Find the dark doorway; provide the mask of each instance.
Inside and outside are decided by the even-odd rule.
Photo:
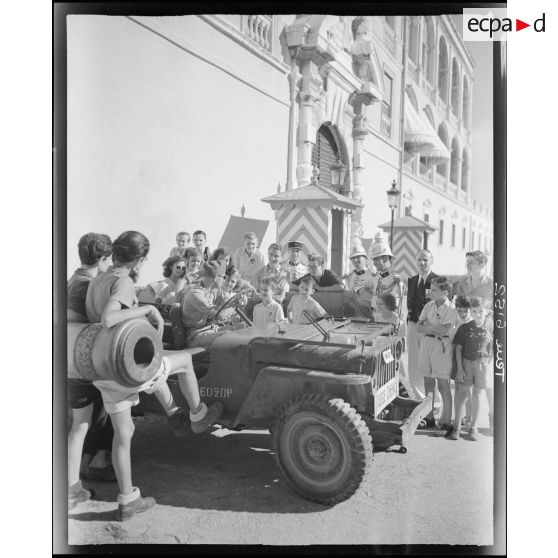
[[[344,227],[344,213],[340,210],[332,209],[331,245],[331,269],[336,273],[340,275],[342,273],[343,259]]]

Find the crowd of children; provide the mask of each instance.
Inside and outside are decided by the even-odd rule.
[[[198,230],[191,235],[183,230],[176,235],[176,243],[163,263],[163,280],[149,283],[141,292],[142,300],[181,307],[188,345],[208,347],[219,333],[210,324],[218,318],[222,327],[235,329],[233,306],[226,308],[227,302],[236,302],[252,316],[255,327],[264,328],[283,322],[304,324],[327,316],[327,311],[312,297],[315,291],[343,291],[343,312],[348,316],[358,316],[394,325],[394,331],[405,336],[405,323],[401,311],[403,292],[401,277],[392,270],[393,254],[383,238],[378,236],[370,251],[371,264],[364,249],[354,249],[349,258],[354,269],[343,279],[324,267],[324,257],[313,252],[307,256],[307,264],[301,260],[304,244],[296,239],[288,243],[285,258],[283,247],[277,243],[269,244],[266,261],[254,233],[246,232],[243,246],[232,253],[224,246],[211,251],[204,231]],[[191,358],[187,352],[165,352],[161,367],[155,377],[138,388],[126,388],[111,380],[87,381],[77,377],[68,377],[69,402],[73,419],[68,441],[69,507],[93,497],[93,491],[83,488],[80,478],[101,478],[118,481],[118,517],[123,521],[154,506],[154,498],[143,498],[132,482],[130,446],[134,430],[131,408],[139,402],[139,392],[153,393],[161,404],[175,435],[181,437],[191,428],[195,433],[203,433],[218,420],[223,410],[221,402],[208,407],[201,401]],[[432,394],[432,408],[425,425],[434,427],[434,393],[438,388],[442,399],[442,414],[438,424],[448,439],[459,440],[463,419],[467,421],[469,439],[477,440],[480,393],[486,389],[492,414],[491,365],[492,327],[481,299],[461,295],[452,303],[452,284],[444,277],[435,276],[432,280],[426,303],[418,315],[417,328],[420,338],[417,366],[424,379],[425,392]],[[78,249],[81,265],[68,282],[68,321],[100,323],[108,328],[131,318],[146,318],[162,335],[164,322],[155,304],[139,305],[137,282],[142,265],[150,249],[148,238],[136,231],[126,231],[112,243],[107,235],[90,233],[80,239]],[[189,407],[188,415],[176,405],[166,381],[169,375],[175,375]],[[450,380],[455,381],[455,406],[450,387]],[[289,290],[294,291],[288,303],[284,301]]]

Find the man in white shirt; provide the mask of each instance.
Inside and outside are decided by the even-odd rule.
[[[239,271],[242,279],[253,285],[256,272],[265,265],[265,260],[264,256],[257,246],[258,244],[258,239],[255,233],[251,232],[247,232],[244,236],[244,247],[236,250],[233,255],[231,262]]]

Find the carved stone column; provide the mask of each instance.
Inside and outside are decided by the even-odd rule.
[[[297,139],[298,151],[296,173],[298,187],[310,184],[312,177],[312,162],[311,162],[313,146],[316,140],[316,131],[313,121],[314,104],[320,100],[323,90],[323,81],[318,71],[318,67],[312,60],[307,59],[301,61],[300,70],[301,76],[298,96],[299,112],[299,119]]]
[[[353,187],[352,196],[355,201],[362,203],[363,193],[362,172],[364,168],[363,161],[363,155],[364,141],[368,132],[366,124],[365,107],[371,103],[373,98],[370,93],[360,91],[356,91],[349,97],[349,102],[353,107],[355,114],[353,121],[353,130],[352,134],[353,140]],[[352,215],[350,248],[352,252],[356,248],[361,249],[363,248],[361,240],[363,227],[362,220],[362,207],[357,207]]]

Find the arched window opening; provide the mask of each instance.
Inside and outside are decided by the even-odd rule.
[[[455,137],[451,144],[451,151],[450,174],[450,182],[456,185],[460,184],[459,183],[459,162],[460,152],[458,143]]]
[[[419,21],[418,17],[411,17],[409,27],[409,35],[408,50],[409,58],[416,64],[418,64],[419,40]]]
[[[462,113],[462,118],[463,124],[467,129],[469,126],[469,112],[470,98],[469,83],[466,77],[464,77],[463,84],[463,90]]]
[[[349,173],[349,167],[340,148],[331,126],[326,123],[319,128],[314,146],[312,152],[312,163],[318,170],[319,175],[318,180],[319,185],[332,188],[331,175],[331,167],[337,160],[338,156],[347,169],[343,185],[341,189],[344,191],[349,191],[350,180]]]
[[[452,112],[457,116],[459,116],[459,105],[460,87],[460,83],[459,68],[455,57],[452,62],[452,79],[451,98],[451,102]]]
[[[447,103],[448,97],[448,83],[449,65],[448,48],[444,37],[441,37],[439,44],[438,75],[438,81],[437,85],[439,93],[443,101]]]
[[[426,19],[426,28],[425,32],[427,39],[426,52],[427,50],[425,65],[426,63],[425,73],[428,81],[433,85],[435,85],[435,73],[436,51],[436,44],[434,24],[433,18],[431,16]]]
[[[467,192],[469,188],[469,166],[470,166],[468,153],[465,148],[463,151],[463,156],[461,174],[461,190]]]
[[[449,140],[447,132],[445,127],[442,123],[438,129],[438,136],[444,144],[445,146],[449,148]],[[444,162],[437,165],[436,170],[438,174],[444,177],[447,177],[448,169],[448,163]]]

